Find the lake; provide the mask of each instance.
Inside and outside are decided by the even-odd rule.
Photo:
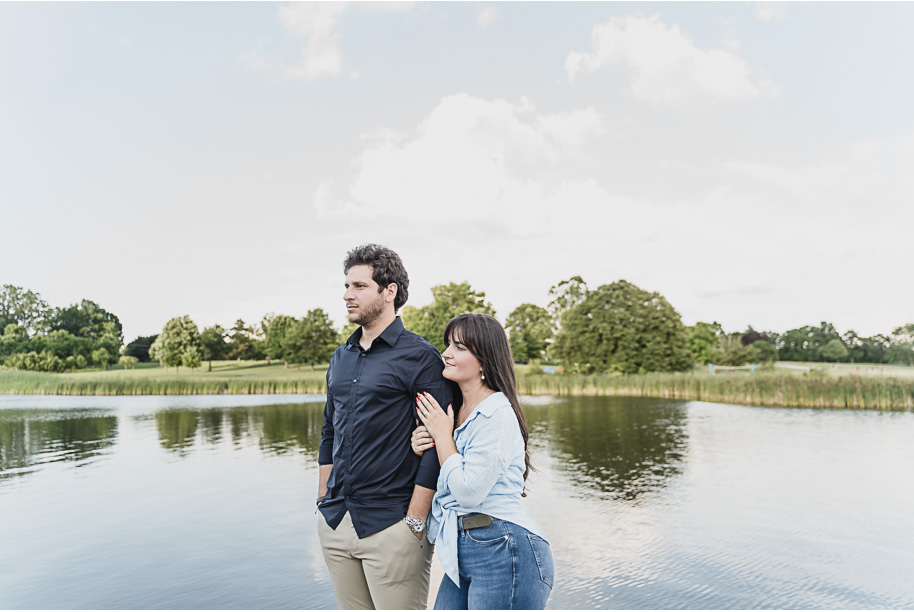
[[[638,398],[569,398],[525,397],[534,466],[524,507],[543,527],[552,543],[558,575],[549,608],[597,609],[758,608],[842,609],[914,608],[914,413],[769,408]],[[0,396],[0,608],[319,609],[336,607],[317,539],[314,508],[323,396],[273,396],[99,397]],[[435,562],[432,591],[443,573]]]

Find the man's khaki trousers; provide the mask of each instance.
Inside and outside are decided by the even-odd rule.
[[[330,528],[322,514],[318,511],[318,531],[324,558],[329,570],[339,609],[400,609],[423,610],[427,608],[431,564],[434,548],[424,535],[420,541],[402,520],[384,530],[361,539],[357,536],[348,511],[335,531]]]

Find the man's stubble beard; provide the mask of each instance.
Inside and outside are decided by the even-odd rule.
[[[379,293],[376,301],[372,302],[370,306],[362,308],[358,318],[360,320],[353,320],[351,314],[349,317],[350,323],[356,323],[364,327],[369,326],[380,318],[383,313],[385,304],[382,293]]]

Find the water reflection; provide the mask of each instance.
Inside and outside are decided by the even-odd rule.
[[[222,442],[224,429],[229,431],[233,445],[239,447],[255,444],[262,450],[274,454],[296,451],[302,452],[316,459],[320,442],[321,428],[323,423],[322,404],[310,403],[306,404],[286,404],[207,409],[203,410],[179,409],[162,410],[155,414],[159,440],[163,448],[181,455],[189,454],[198,442],[202,446],[214,446]]]
[[[167,449],[183,455],[190,451],[196,438],[199,411],[184,409],[174,409],[159,412],[155,414],[159,440],[162,446]]]
[[[558,460],[555,465],[574,483],[623,500],[633,500],[647,493],[659,491],[682,472],[688,440],[685,404],[681,402],[666,403],[638,398],[589,398],[573,398],[550,406],[528,406],[526,410],[532,433],[531,439],[547,440]]]
[[[103,411],[92,410],[42,411],[24,410],[5,410],[0,413],[0,481],[31,473],[34,467],[41,464],[59,462],[78,462],[78,466],[88,464],[113,444],[117,436],[117,418]]]
[[[621,500],[632,500],[663,487],[681,473],[687,441],[685,411],[681,403],[627,398],[575,398],[553,403],[531,401],[526,407],[533,443],[557,458],[556,466],[581,493],[594,490]],[[302,453],[315,460],[319,449],[323,403],[309,402],[227,407],[175,407],[131,415],[134,422],[154,421],[160,447],[181,457],[203,449],[217,447],[228,438],[234,448],[254,446],[269,454]],[[118,422],[113,410],[89,409],[51,410],[0,410],[0,479],[30,473],[36,464],[64,461],[90,460],[112,445],[117,438]]]

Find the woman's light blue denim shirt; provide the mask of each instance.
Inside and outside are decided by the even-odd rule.
[[[460,585],[457,554],[458,546],[458,515],[466,513],[481,513],[516,524],[545,539],[542,529],[521,507],[521,497],[524,485],[525,457],[523,437],[514,411],[507,397],[499,391],[481,401],[469,417],[453,434],[458,454],[449,457],[441,467],[429,522],[429,540],[434,542],[445,573],[455,584]]]

